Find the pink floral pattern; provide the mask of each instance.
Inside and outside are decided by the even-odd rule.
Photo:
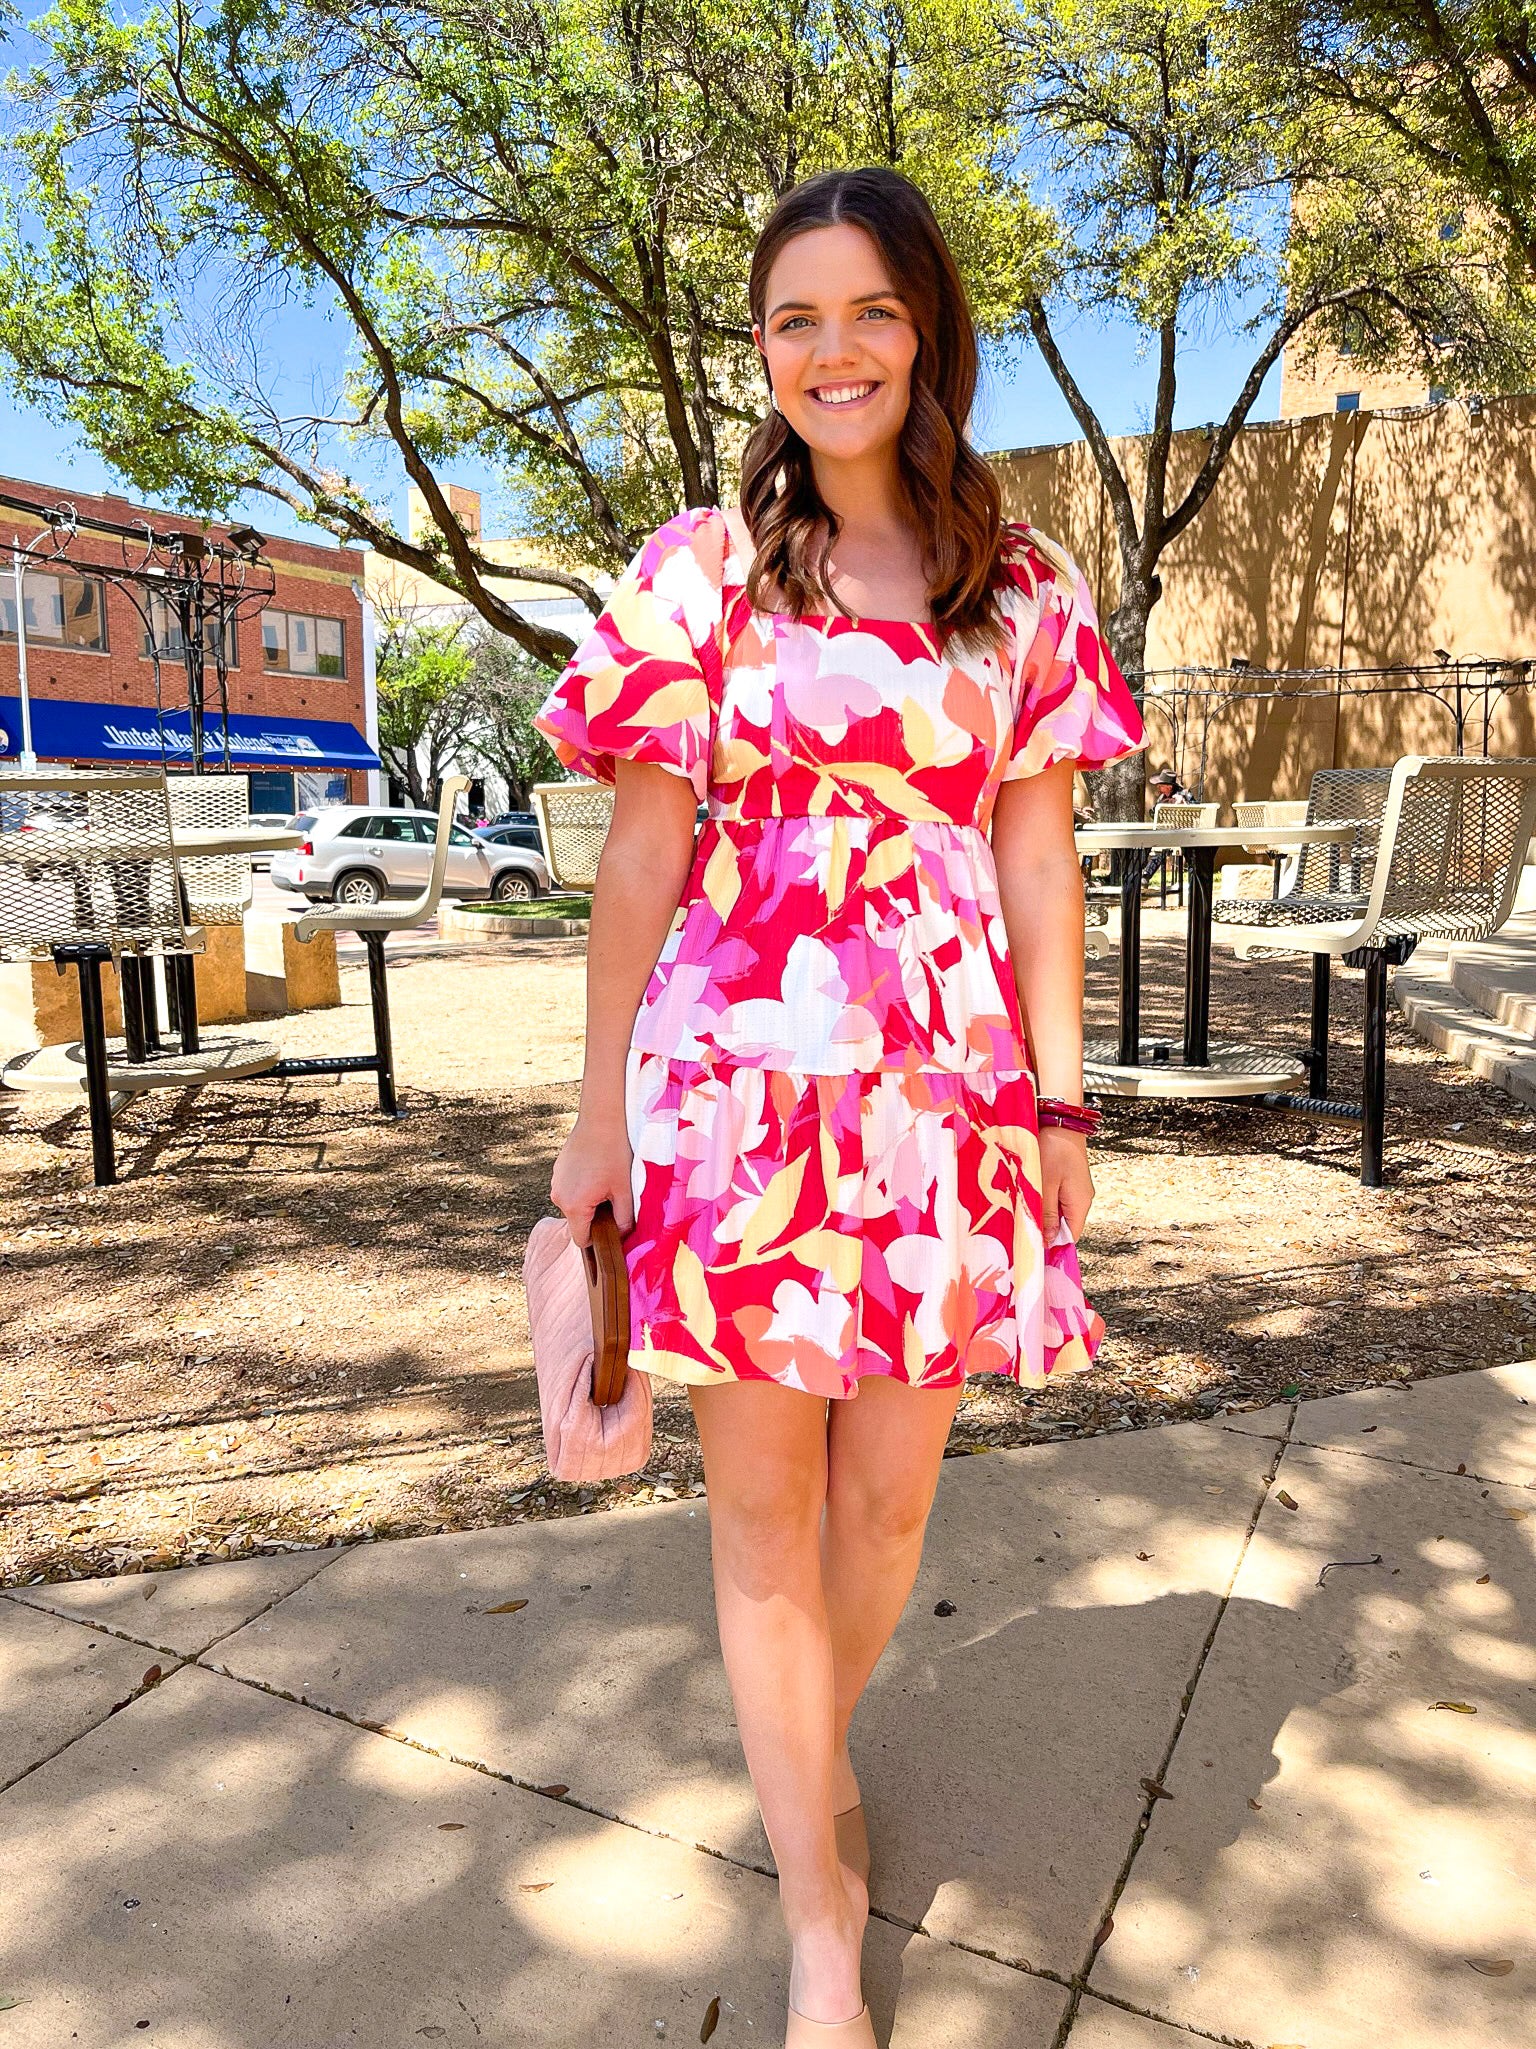
[[[998,641],[991,651],[941,650],[927,626],[754,613],[724,517],[711,508],[680,514],[643,546],[535,720],[569,768],[612,783],[617,756],[652,762],[688,779],[708,810],[681,906],[635,1020],[627,1076],[637,1224],[628,1239],[634,1366],[681,1380],[769,1379],[826,1396],[853,1396],[866,1372],[939,1387],[988,1370],[1034,1385],[1090,1363],[1104,1328],[1085,1301],[1069,1232],[1043,1245],[1035,1098],[988,834],[999,784],[1065,760],[1097,768],[1144,745],[1138,710],[1102,636],[1081,573],[1025,526],[1005,529]]]

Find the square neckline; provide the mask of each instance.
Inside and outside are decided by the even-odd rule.
[[[847,614],[804,613],[799,615],[777,610],[765,611],[753,606],[755,616],[783,623],[825,627],[829,618],[846,619],[852,628],[882,627],[919,631],[935,629],[940,623],[933,619],[915,620]],[[716,508],[725,530],[727,546],[722,559],[722,577],[729,565],[734,564],[738,572],[737,584],[745,590],[746,570],[729,521],[723,508]]]

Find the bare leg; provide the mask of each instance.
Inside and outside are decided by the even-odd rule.
[[[781,1906],[793,1947],[789,2004],[810,2019],[837,2023],[861,2011],[860,1954],[868,1904],[863,1888],[838,1862],[832,1819],[835,1698],[832,1647],[821,1580],[819,1532],[826,1496],[828,1438],[825,1400],[771,1383],[746,1382],[689,1388],[706,1468],[718,1628],[746,1761],[778,1870]]]
[[[962,1389],[921,1389],[883,1377],[865,1376],[856,1399],[829,1404],[827,1508],[821,1538],[821,1576],[833,1648],[836,1744],[832,1794],[833,1812],[843,1812],[861,1798],[847,1750],[847,1733],[855,1706],[897,1624],[914,1585],[943,1454]]]

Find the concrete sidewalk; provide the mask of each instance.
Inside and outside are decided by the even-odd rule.
[[[920,1584],[853,1733],[876,1860],[866,1982],[880,2040],[899,2049],[1173,2049],[1212,2039],[1264,2049],[1517,2049],[1536,2042],[1532,1795],[1536,1772],[1536,1365],[1525,1364],[1195,1424],[946,1461]],[[787,1967],[768,1855],[736,1744],[713,1623],[704,1501],[10,1593],[0,1604],[0,2035],[6,2049],[308,2049],[695,2043],[780,2049]]]

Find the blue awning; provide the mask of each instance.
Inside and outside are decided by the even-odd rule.
[[[31,703],[33,751],[42,759],[100,762],[188,761],[192,752],[187,712],[166,713],[159,725],[151,708],[33,697]],[[244,714],[229,715],[229,757],[236,765],[293,769],[376,769],[380,758],[354,726],[340,721],[303,721]],[[21,747],[20,699],[0,696],[0,756],[17,756]],[[223,762],[223,724],[211,717],[205,721],[204,756],[211,763]]]

